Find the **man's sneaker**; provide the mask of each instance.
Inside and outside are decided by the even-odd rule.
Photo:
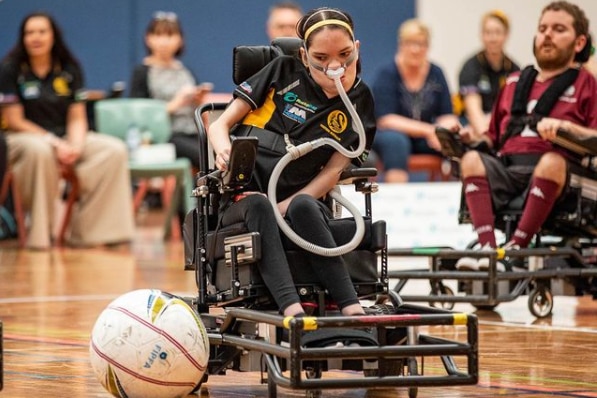
[[[520,257],[509,257],[511,258],[496,260],[496,272],[515,271],[522,271],[526,270],[524,264],[524,259]],[[478,269],[482,271],[489,271],[490,258],[480,258],[478,261]],[[501,247],[504,250],[519,250],[520,246],[510,241]]]
[[[478,259],[478,270],[483,271],[488,271],[489,269],[490,259],[486,257]],[[508,268],[509,266],[505,260],[496,260],[496,271],[499,272],[505,272]]]
[[[457,270],[464,271],[478,271],[480,268],[480,262],[484,260],[488,268],[489,258],[483,257],[461,257],[457,262],[455,266]],[[491,251],[496,250],[487,244],[478,249],[481,251]]]
[[[528,271],[525,263],[525,259],[522,257],[512,257],[507,261],[512,271]],[[519,250],[522,248],[518,245],[513,243],[513,241],[508,241],[502,248],[505,250]]]

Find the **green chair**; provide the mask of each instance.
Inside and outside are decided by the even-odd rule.
[[[96,101],[94,109],[97,132],[114,136],[119,138],[126,142],[128,129],[134,124],[142,130],[148,130],[151,134],[152,144],[160,144],[168,142],[171,134],[171,125],[165,102],[157,99],[135,98],[117,98]],[[185,158],[178,158],[173,161],[150,163],[145,162],[141,163],[131,159],[129,163],[131,178],[143,182],[142,186],[146,187],[148,179],[156,177],[174,177],[175,181],[173,192],[169,201],[165,222],[164,237],[166,239],[172,236],[172,222],[177,212],[178,205],[183,199],[185,213],[194,207],[191,194],[194,187],[190,161]],[[147,189],[137,189],[134,200],[134,206],[135,212],[139,207]]]

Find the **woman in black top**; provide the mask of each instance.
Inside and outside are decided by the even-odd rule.
[[[0,110],[6,124],[9,159],[26,209],[31,213],[26,245],[30,248],[45,249],[51,247],[55,204],[59,194],[60,168],[73,168],[80,182],[80,197],[71,219],[69,243],[78,246],[91,246],[129,241],[133,238],[134,222],[131,203],[132,199],[126,147],[122,141],[110,136],[89,132],[83,93],[83,78],[80,66],[67,47],[53,18],[45,13],[33,13],[23,19],[18,42],[0,63],[0,93],[5,103]]]
[[[504,49],[509,32],[509,21],[506,15],[500,10],[493,10],[484,15],[481,22],[481,37],[483,44],[483,49],[466,61],[459,74],[459,94],[462,101],[463,115],[476,134],[482,134],[487,130],[491,111],[499,91],[505,84],[507,75],[521,68],[505,54]]]
[[[333,79],[327,76],[325,71],[346,68],[340,82],[359,114],[366,131],[366,149],[370,147],[375,131],[372,96],[369,89],[358,76],[360,65],[358,59],[359,41],[354,39],[353,22],[349,14],[329,7],[308,12],[297,24],[297,35],[304,40],[304,47],[300,49],[300,58],[285,56],[277,57],[259,72],[238,86],[234,92],[234,99],[227,109],[209,129],[209,138],[216,154],[216,167],[226,171],[230,148],[230,130],[238,123],[250,134],[257,131],[261,136],[253,182],[248,191],[236,196],[236,201],[223,209],[222,225],[227,225],[244,220],[249,230],[259,232],[263,243],[260,271],[264,281],[285,316],[301,314],[303,310],[292,279],[272,207],[265,195],[272,171],[278,161],[286,152],[284,142],[289,141],[295,145],[321,137],[329,137],[350,150],[357,149],[359,137],[354,129],[354,121],[340,97]],[[351,163],[351,159],[329,147],[321,147],[289,164],[281,174],[277,187],[278,208],[298,235],[319,246],[337,247],[328,225],[330,211],[318,200],[326,195],[338,182],[341,171]],[[325,257],[313,254],[311,264],[320,282],[329,292],[344,315],[362,314],[363,310],[359,302],[342,257]],[[366,152],[357,161],[366,159]],[[266,140],[274,144],[265,146]]]

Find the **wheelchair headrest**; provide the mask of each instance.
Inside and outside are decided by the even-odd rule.
[[[595,49],[593,46],[592,40],[592,36],[588,34],[586,44],[580,52],[575,54],[574,62],[584,63],[589,61],[590,56],[594,54]]]
[[[275,38],[269,46],[238,46],[233,49],[233,82],[238,85],[256,73],[277,56],[282,55],[288,55],[297,56],[302,43],[302,39],[291,37]]]

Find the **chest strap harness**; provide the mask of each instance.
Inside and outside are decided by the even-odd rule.
[[[532,65],[524,68],[520,75],[519,79],[516,86],[511,109],[511,117],[505,132],[500,138],[498,147],[495,150],[502,148],[506,141],[512,137],[519,135],[527,125],[531,130],[536,131],[537,123],[544,117],[548,116],[557,101],[567,88],[574,83],[579,73],[578,68],[570,68],[554,78],[553,82],[545,91],[541,96],[531,113],[527,113],[527,103],[530,92],[538,72]]]

